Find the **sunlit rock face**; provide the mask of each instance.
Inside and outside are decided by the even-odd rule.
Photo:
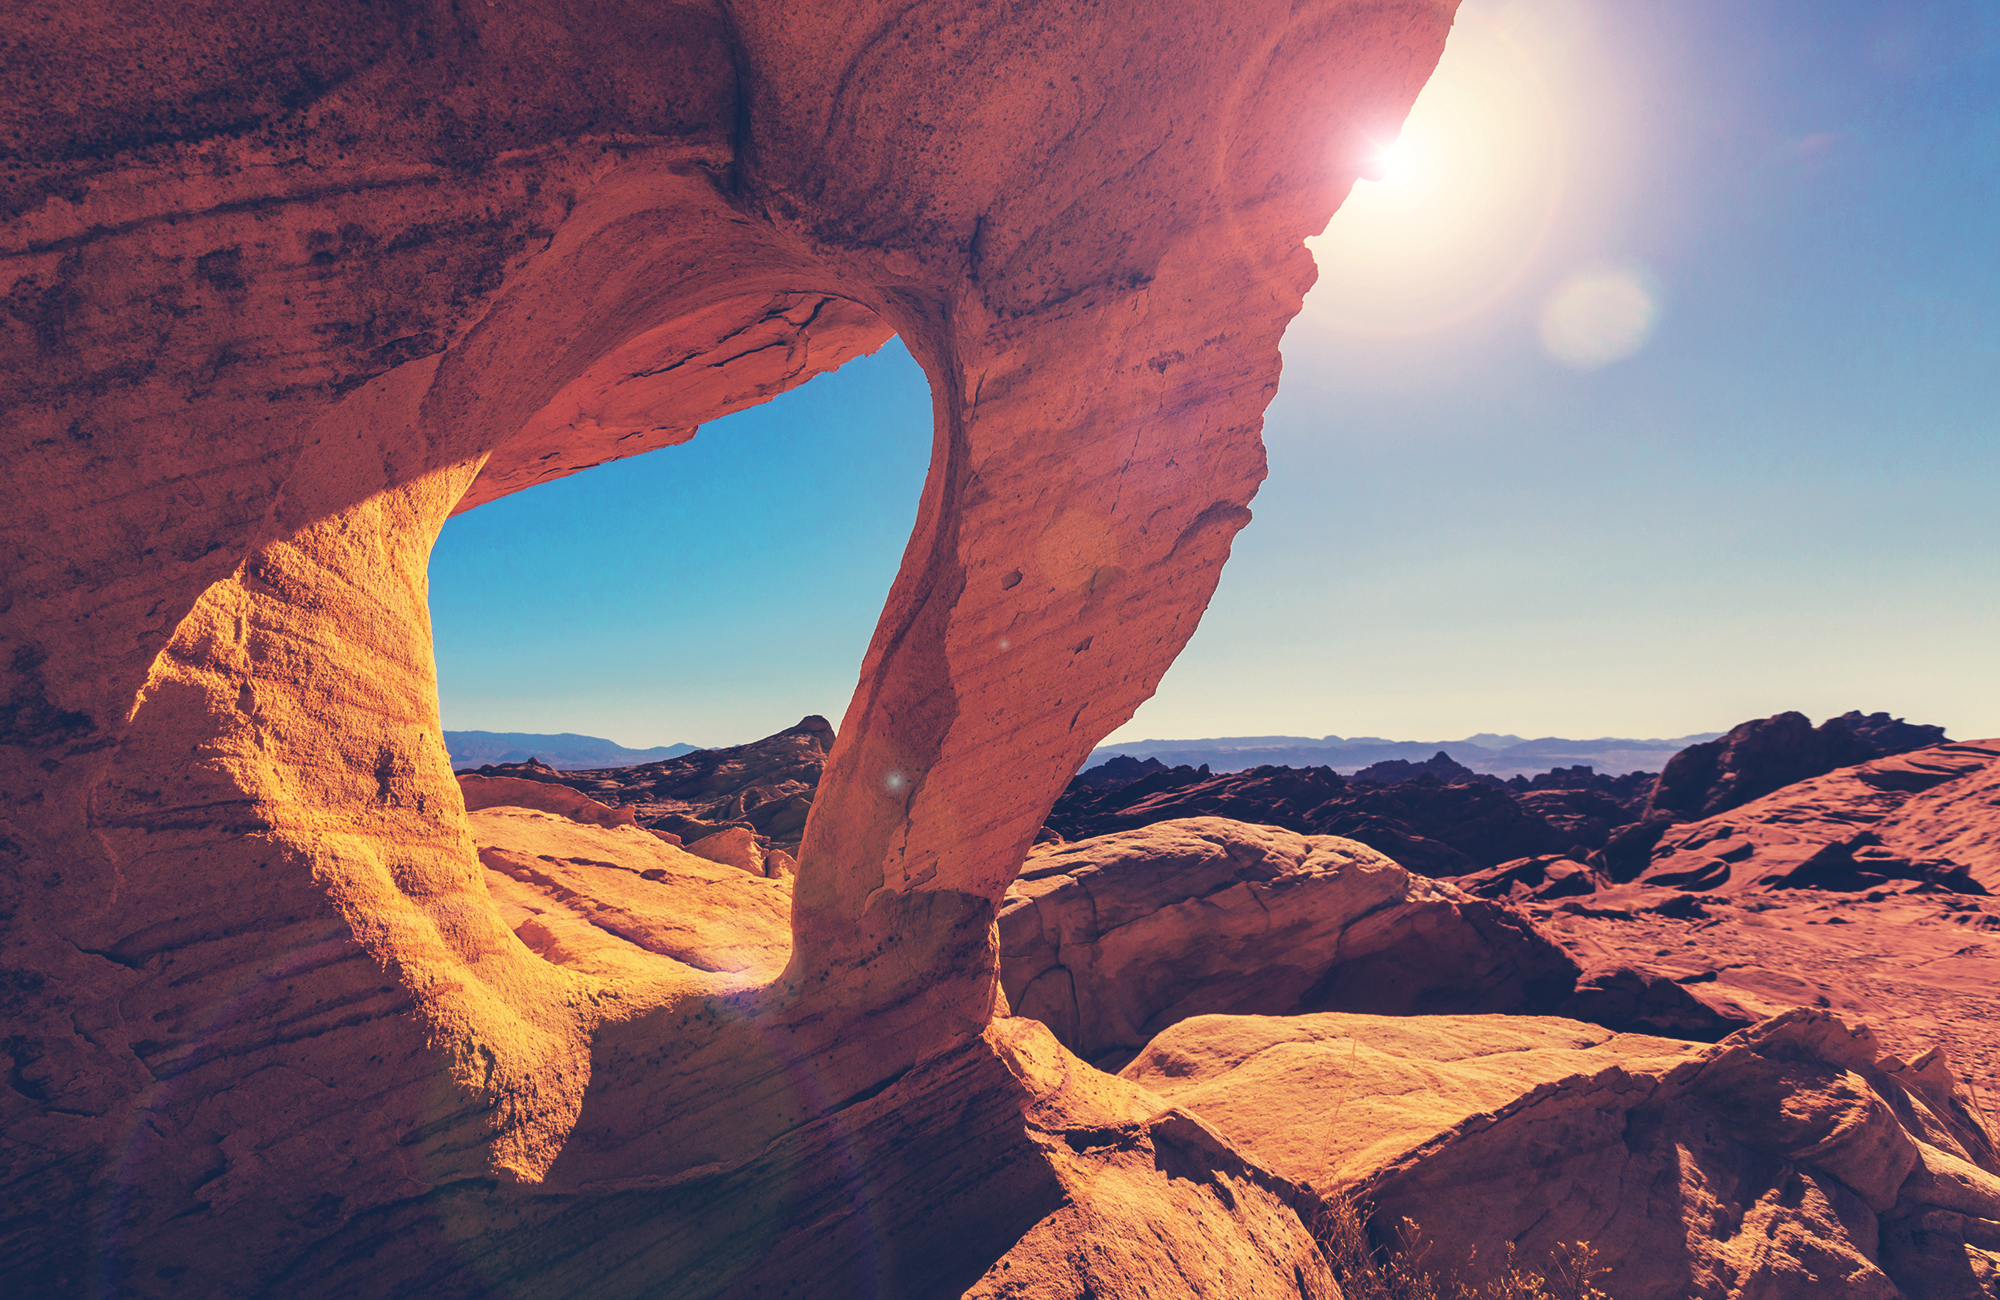
[[[1301,239],[1320,230],[1358,171],[1366,133],[1398,122],[1442,49],[1451,0],[1104,7],[781,3],[215,6],[49,7],[15,19],[7,50],[5,402],[10,445],[0,551],[0,912],[6,919],[5,1253],[10,1284],[36,1294],[729,1294],[810,1279],[822,1294],[913,1294],[973,1281],[1034,1224],[1168,1177],[1148,1165],[1096,1180],[1061,1172],[1078,1152],[1024,1120],[1067,1083],[1029,1084],[992,1032],[995,909],[1054,795],[1095,743],[1132,713],[1192,631],[1264,470],[1259,419],[1277,384],[1279,336],[1314,274]],[[737,972],[572,970],[523,944],[492,901],[440,736],[424,587],[428,547],[451,512],[594,463],[659,446],[877,346],[896,331],[935,391],[936,444],[916,526],[805,831],[788,968],[746,986]],[[1231,1256],[1309,1290],[1298,1233],[1245,1194]],[[931,1176],[884,1193],[869,1160],[899,1150]]]
[[[1795,1009],[1705,1047],[1545,1017],[1199,1016],[1165,1030],[1121,1074],[1205,1116],[1226,1137],[1314,1195],[1349,1195],[1372,1209],[1378,1234],[1391,1238],[1404,1219],[1422,1228],[1426,1265],[1481,1290],[1498,1285],[1511,1263],[1545,1269],[1567,1243],[1588,1242],[1605,1272],[1599,1285],[1621,1300],[1817,1300],[1817,1296],[1990,1297],[2000,1277],[1991,1249],[2000,1234],[2000,1162],[1976,1098],[1935,1050],[1909,1060],[1885,1052],[1870,1029],[1817,1009]]]
[[[1577,967],[1519,914],[1412,873],[1359,842],[1213,818],[1187,818],[1069,844],[1038,846],[1007,895],[999,919],[1003,987],[1014,1014],[1043,1020],[1064,1045],[1107,1069],[1123,1065],[1165,1027],[1192,1016],[1216,1013],[1282,1015],[1333,1009],[1407,1015],[1417,1012],[1530,1012],[1551,1009],[1574,988]]]

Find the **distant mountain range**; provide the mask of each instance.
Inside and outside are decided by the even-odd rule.
[[[1712,732],[1673,738],[1604,738],[1583,740],[1549,737],[1534,739],[1486,732],[1450,741],[1398,741],[1377,737],[1323,737],[1269,736],[1144,740],[1098,747],[1085,762],[1089,768],[1118,755],[1156,759],[1169,766],[1207,766],[1215,773],[1239,771],[1268,764],[1301,768],[1325,765],[1344,775],[1392,758],[1420,762],[1441,751],[1475,772],[1501,777],[1541,773],[1556,767],[1589,766],[1603,774],[1616,775],[1634,771],[1658,771],[1672,755],[1693,744],[1715,739],[1724,733]]]
[[[614,768],[657,762],[695,751],[701,747],[683,743],[645,749],[625,748],[605,739],[575,734],[496,733],[481,731],[447,731],[443,734],[454,770],[497,763],[519,763],[535,757],[552,767],[563,770]]]
[[[1450,741],[1399,741],[1376,737],[1337,737],[1264,736],[1144,740],[1098,747],[1084,765],[1089,768],[1121,753],[1138,759],[1155,758],[1169,766],[1207,764],[1213,773],[1232,772],[1267,765],[1299,767],[1327,766],[1345,775],[1388,759],[1422,762],[1441,750],[1472,771],[1503,777],[1583,764],[1609,776],[1634,771],[1658,771],[1673,754],[1690,745],[1717,738],[1723,733],[1709,732],[1674,738],[1531,739],[1488,732]],[[662,761],[703,748],[685,743],[642,749],[625,748],[605,739],[571,733],[552,734],[445,731],[444,736],[454,769],[537,759],[560,770],[615,768]]]

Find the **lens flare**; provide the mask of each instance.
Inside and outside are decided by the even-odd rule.
[[[1578,369],[1593,370],[1634,355],[1648,342],[1659,315],[1659,293],[1650,276],[1636,266],[1609,266],[1581,270],[1565,278],[1549,296],[1540,315],[1539,332],[1545,349],[1557,360]]]
[[[1424,333],[1468,319],[1523,282],[1544,247],[1564,192],[1568,129],[1546,83],[1540,29],[1525,25],[1512,7],[1465,5],[1438,66],[1396,137],[1382,141],[1363,178],[1323,234],[1308,241],[1322,273],[1304,308],[1306,319],[1349,332],[1392,337]]]

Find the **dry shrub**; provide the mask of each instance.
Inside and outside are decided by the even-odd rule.
[[[1597,1265],[1595,1249],[1586,1242],[1564,1243],[1539,1271],[1519,1263],[1511,1242],[1499,1274],[1481,1284],[1466,1283],[1456,1270],[1446,1270],[1430,1262],[1431,1244],[1423,1239],[1420,1225],[1406,1218],[1398,1223],[1394,1243],[1382,1248],[1371,1245],[1361,1209],[1343,1198],[1334,1198],[1319,1211],[1310,1226],[1321,1251],[1348,1300],[1613,1300],[1596,1282],[1610,1271]]]

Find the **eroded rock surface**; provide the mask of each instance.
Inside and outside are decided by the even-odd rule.
[[[469,819],[486,882],[507,927],[531,949],[554,964],[607,977],[646,979],[660,972],[659,964],[639,954],[653,954],[692,969],[743,977],[714,989],[752,987],[781,973],[790,956],[790,894],[783,885],[668,844],[633,826],[600,827],[525,809],[500,807],[473,812]]]
[[[1048,827],[1068,839],[1081,839],[1191,816],[1214,816],[1281,827],[1305,834],[1329,834],[1360,840],[1414,871],[1434,877],[1462,876],[1526,854],[1588,851],[1495,779],[1482,778],[1443,783],[1431,769],[1387,784],[1346,779],[1327,768],[1262,767],[1217,776],[1191,767],[1154,771],[1122,785],[1073,784],[1056,803],[1047,820]]]
[[[1883,713],[1867,715],[1852,711],[1814,727],[1804,714],[1789,712],[1741,723],[1716,741],[1699,743],[1679,752],[1664,766],[1650,797],[1649,812],[1669,814],[1680,819],[1701,819],[1735,808],[1793,783],[1820,776],[1835,769],[1946,741],[1942,728],[1912,725]]]
[[[1358,839],[1415,871],[1437,877],[1467,876],[1524,858],[1562,856],[1588,861],[1615,882],[1629,881],[1644,870],[1647,856],[1675,824],[1710,816],[1835,768],[1940,743],[1942,727],[1912,725],[1887,714],[1852,711],[1814,728],[1802,714],[1789,713],[1743,723],[1722,737],[1679,751],[1661,776],[1638,772],[1607,778],[1582,765],[1503,781],[1471,771],[1442,752],[1423,762],[1389,759],[1344,778],[1328,767],[1262,767],[1222,773],[1120,757],[1078,776],[1050,811],[1048,829],[1070,840],[1133,828],[1176,817],[1210,815]]]
[[[1830,1008],[1845,1017],[1869,1022],[1892,1051],[1910,1058],[1940,1044],[1979,1096],[2000,1095],[2000,1043],[1991,1030],[2000,1019],[2000,901],[1917,885],[1855,893],[1811,890],[1728,896],[1629,886],[1600,895],[1521,905],[1581,966],[1580,994],[1595,985],[1605,990],[1588,1018],[1617,1014],[1613,999],[1629,993],[1634,1014],[1644,1014],[1643,1003],[1680,1004],[1676,1015],[1693,1014],[1689,1001],[1705,1005],[1710,1027],[1740,1026],[1796,1008]],[[1638,985],[1624,978],[1598,979],[1623,967],[1638,972]]]
[[[529,808],[556,814],[582,823],[609,827],[637,824],[632,810],[607,805],[565,786],[517,776],[487,776],[462,773],[457,779],[468,812],[497,807]]]
[[[11,473],[0,483],[0,910],[7,1046],[0,1243],[12,1284],[35,1294],[731,1295],[789,1287],[924,1293],[970,1284],[1065,1197],[1086,1199],[1053,1173],[989,1032],[997,969],[989,934],[1004,891],[1061,786],[1096,742],[1133,714],[1194,629],[1264,472],[1260,421],[1278,381],[1279,340],[1316,272],[1303,238],[1318,233],[1436,64],[1454,5],[1246,2],[1225,12],[1147,3],[1113,12],[961,3],[44,7],[18,16],[1,57],[10,167],[0,184],[0,384]],[[925,369],[935,395],[936,442],[916,526],[803,829],[787,967],[760,985],[633,947],[651,982],[566,965],[529,946],[496,902],[440,738],[424,571],[431,542],[451,512],[695,429],[879,345],[893,331]],[[1283,1263],[1285,1222],[1204,1229]]]
[[[1811,1300],[1832,1294],[1890,1299],[1991,1295],[2000,1271],[1990,1246],[2000,1213],[2000,1160],[1970,1098],[1935,1052],[1910,1062],[1882,1052],[1871,1034],[1824,1012],[1795,1011],[1704,1049],[1556,1020],[1452,1017],[1435,1021],[1323,1015],[1282,1019],[1207,1017],[1182,1022],[1159,1037],[1123,1074],[1211,1120],[1223,1134],[1321,1196],[1350,1195],[1373,1207],[1375,1230],[1386,1238],[1402,1218],[1417,1221],[1432,1244],[1431,1264],[1478,1282],[1494,1278],[1512,1241],[1526,1260],[1548,1259],[1560,1242],[1590,1241],[1619,1300]]]
[[[2000,894],[2000,740],[1934,746],[1852,766],[1783,788],[1724,813],[1670,829],[1651,851],[1639,883],[1714,893],[1809,888],[1863,891],[1897,881],[1927,881],[1962,893]]]
[[[1034,851],[1008,894],[998,920],[1003,988],[1015,1013],[1045,1021],[1065,1045],[1087,1058],[1121,1060],[1161,1030],[1189,1016],[1223,1012],[1277,1014],[1335,1008],[1391,1014],[1443,1011],[1515,1011],[1549,1009],[1569,993],[1576,968],[1519,914],[1410,873],[1362,844],[1212,818],[1194,818]]]

